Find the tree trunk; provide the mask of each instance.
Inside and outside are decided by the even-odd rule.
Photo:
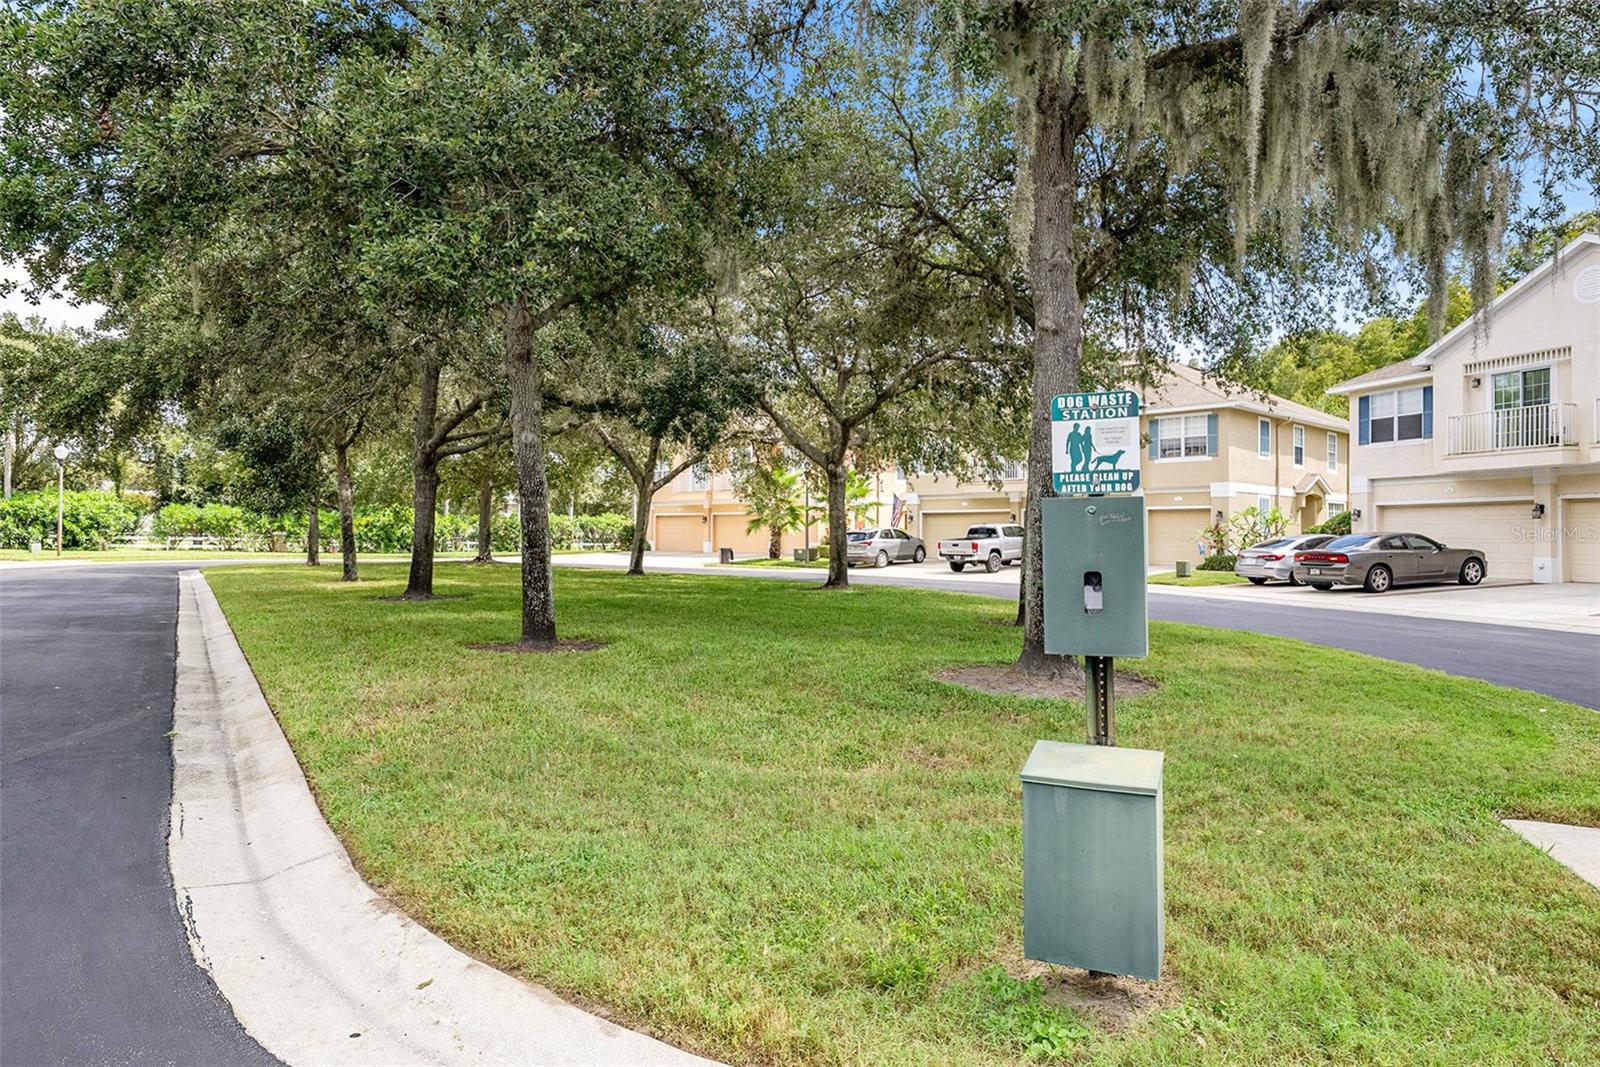
[[[1029,258],[1035,312],[1034,356],[1022,592],[1023,647],[1016,666],[1029,673],[1054,673],[1071,663],[1070,657],[1052,657],[1045,654],[1042,572],[1041,500],[1054,495],[1052,481],[1051,398],[1078,388],[1082,333],[1075,246],[1076,176],[1074,152],[1076,131],[1067,94],[1074,90],[1061,82],[1059,61],[1043,61],[1036,99],[1034,149],[1030,166],[1035,205]]]
[[[425,599],[433,595],[435,517],[438,485],[437,456],[431,444],[436,420],[441,369],[437,361],[425,353],[419,361],[419,394],[413,436],[413,498],[414,518],[411,556],[407,587],[402,595],[408,599]]]
[[[556,641],[556,625],[550,557],[551,549],[548,507],[549,503],[542,432],[542,402],[539,369],[533,357],[531,324],[525,298],[520,296],[506,308],[505,333],[505,372],[508,379],[513,452],[520,509],[522,580],[522,642],[549,645]]]
[[[494,492],[491,478],[486,475],[481,484],[478,505],[478,533],[477,537],[478,547],[474,562],[483,563],[493,563],[492,529]]]
[[[317,497],[313,491],[308,500],[308,525],[306,541],[307,566],[320,566],[320,538],[318,504]]]
[[[842,459],[831,459],[826,467],[829,540],[830,544],[828,576],[823,588],[848,588],[848,576],[846,499],[846,472]]]
[[[342,567],[342,581],[353,582],[359,580],[356,542],[353,521],[353,482],[349,464],[350,442],[335,445],[335,453]]]
[[[774,525],[770,527],[769,550],[769,559],[776,560],[781,559],[783,528],[778,525]]]
[[[636,483],[635,490],[636,497],[634,521],[627,574],[636,576],[644,574],[643,558],[650,511],[654,489],[654,463],[646,469],[642,478]]]

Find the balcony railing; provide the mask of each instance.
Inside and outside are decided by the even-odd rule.
[[[1522,449],[1557,447],[1575,444],[1575,403],[1531,405],[1454,415],[1448,419],[1447,455],[1455,455]]]

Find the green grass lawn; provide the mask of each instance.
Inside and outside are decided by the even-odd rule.
[[[1030,976],[1020,952],[1020,768],[1035,738],[1080,739],[1080,703],[987,696],[932,679],[945,666],[1011,660],[1017,639],[1006,601],[883,586],[841,592],[721,575],[636,577],[564,569],[556,572],[562,634],[609,642],[600,652],[528,656],[469,651],[465,645],[516,637],[516,570],[441,566],[437,590],[466,598],[404,605],[377,599],[400,590],[404,568],[389,565],[348,586],[329,568],[223,568],[208,574],[331,822],[370,881],[462,949],[688,1047],[743,1063],[996,1065],[1056,1056],[1091,1064],[1600,1063],[1600,894],[1497,824],[1504,814],[1600,824],[1600,715],[1543,697],[1281,639],[1174,624],[1152,624],[1152,656],[1136,665],[1161,688],[1120,704],[1119,740],[1166,751],[1167,952],[1164,1006],[1119,1031],[1085,1025]]]
[[[708,564],[707,567],[721,567],[725,566],[773,568],[786,569],[813,569],[826,570],[828,566],[828,560],[824,559],[803,562],[795,561],[792,557],[774,560],[765,558],[756,558],[737,560],[732,564]]]
[[[1184,586],[1211,586],[1241,584],[1247,583],[1247,579],[1230,571],[1192,571],[1190,575],[1180,578],[1173,572],[1163,572],[1150,575],[1147,580],[1149,584]]]
[[[61,558],[65,561],[117,562],[156,561],[291,560],[304,561],[304,551],[299,549],[290,552],[232,551],[213,549],[176,549],[127,547],[102,550],[64,549]],[[42,553],[32,553],[25,549],[0,549],[0,561],[18,561],[53,562],[57,558],[52,547]],[[408,558],[399,554],[372,553],[359,556],[362,561],[398,560]],[[331,563],[337,568],[341,554],[336,551],[323,551],[322,565]],[[463,558],[460,553],[442,553],[436,558],[443,560]]]

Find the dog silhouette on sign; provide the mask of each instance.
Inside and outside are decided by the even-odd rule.
[[[1094,457],[1093,462],[1094,467],[1101,469],[1108,468],[1115,469],[1126,450],[1119,450],[1113,453],[1101,455]]]

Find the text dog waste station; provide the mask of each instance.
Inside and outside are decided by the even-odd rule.
[[[1087,684],[1087,744],[1039,740],[1023,769],[1024,945],[1027,958],[1109,973],[1158,978],[1164,946],[1162,752],[1115,747],[1113,657],[1147,655],[1145,508],[1140,486],[1139,397],[1129,390],[1061,394],[1052,400],[1053,485],[1060,497],[1041,500],[1045,651],[1083,657]]]

